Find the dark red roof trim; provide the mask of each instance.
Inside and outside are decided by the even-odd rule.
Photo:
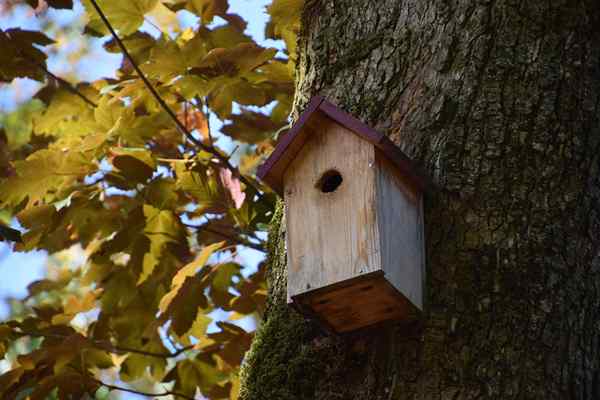
[[[420,191],[424,191],[428,186],[428,180],[419,172],[417,167],[409,157],[386,136],[363,123],[320,96],[315,96],[311,100],[305,110],[293,126],[278,143],[275,149],[269,157],[258,169],[257,176],[278,193],[283,195],[283,183],[280,176],[274,176],[273,169],[294,142],[313,113],[318,110],[322,112],[328,117],[349,129],[378,148]]]

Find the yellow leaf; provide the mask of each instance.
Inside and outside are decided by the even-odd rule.
[[[158,0],[96,0],[99,7],[103,12],[113,27],[118,30],[121,35],[128,35],[135,32],[141,26],[144,21],[144,15],[153,10],[158,5]],[[94,31],[106,34],[108,31],[95,9],[89,0],[83,0],[83,4],[87,15],[89,19],[88,26]]]
[[[151,253],[144,254],[143,263],[142,273],[140,275],[136,284],[139,285],[146,281],[152,273],[154,269],[158,264],[158,259]]]
[[[205,265],[209,257],[217,250],[223,246],[224,242],[220,242],[204,247],[196,259],[179,270],[172,280],[171,289],[160,301],[159,308],[162,313],[166,311],[169,305],[176,295],[186,278],[195,275],[198,269]]]
[[[209,257],[217,250],[223,246],[224,242],[218,242],[203,248],[196,259],[179,270],[172,280],[172,287],[180,286],[187,277],[195,275],[198,269],[205,265]]]
[[[207,315],[203,313],[203,310],[198,310],[196,318],[192,325],[187,334],[193,336],[198,339],[200,339],[205,336],[207,328],[212,321],[212,318],[208,317]]]
[[[86,312],[92,310],[96,305],[96,300],[98,296],[102,291],[102,289],[98,289],[96,290],[87,292],[83,297],[73,295],[69,296],[65,302],[64,306],[64,310],[65,314],[69,314],[74,315],[81,312]]]
[[[187,9],[192,12],[201,17],[203,24],[209,24],[213,19],[215,15],[221,15],[225,14],[229,6],[227,0],[192,0],[188,2]]]

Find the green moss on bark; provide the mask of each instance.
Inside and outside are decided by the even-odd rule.
[[[286,305],[286,289],[285,274],[281,272],[286,266],[283,214],[283,203],[279,202],[271,225],[267,279],[269,286],[269,301],[263,322],[257,332],[251,348],[247,354],[241,371],[242,387],[239,399],[246,400],[269,399],[288,400],[313,398],[315,383],[318,379],[318,374],[323,370],[322,357],[316,354],[319,346],[314,346],[313,339],[318,332],[314,326]]]

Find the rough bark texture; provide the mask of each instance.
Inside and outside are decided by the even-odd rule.
[[[242,400],[335,399],[600,399],[600,177],[599,173],[600,7],[597,1],[555,0],[550,1],[396,0],[326,0],[308,3],[303,18],[298,74],[297,111],[301,109],[311,95],[319,93],[388,135],[426,169],[440,188],[426,198],[426,222],[428,287],[426,309],[421,323],[373,330],[342,338],[327,336],[285,306],[284,230],[280,213],[275,217],[272,235],[269,309],[243,369]]]

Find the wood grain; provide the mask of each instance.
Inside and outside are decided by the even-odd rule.
[[[382,153],[377,152],[376,156],[377,164],[377,222],[378,222],[382,263],[386,278],[420,310],[423,306],[423,294],[425,271],[422,201],[422,195],[395,167]]]
[[[311,129],[311,136],[287,169],[284,176],[285,190],[288,262],[288,298],[316,288],[324,287],[363,274],[381,269],[379,230],[376,221],[375,151],[373,145],[324,116],[311,121],[304,129]],[[323,193],[315,185],[323,174],[333,168],[342,174],[343,182],[335,192]]]
[[[413,309],[409,301],[388,282],[381,271],[378,271],[297,296],[293,299],[301,310],[307,310],[309,314],[333,332],[342,333],[353,331],[384,322],[401,320],[407,318],[411,313]]]

